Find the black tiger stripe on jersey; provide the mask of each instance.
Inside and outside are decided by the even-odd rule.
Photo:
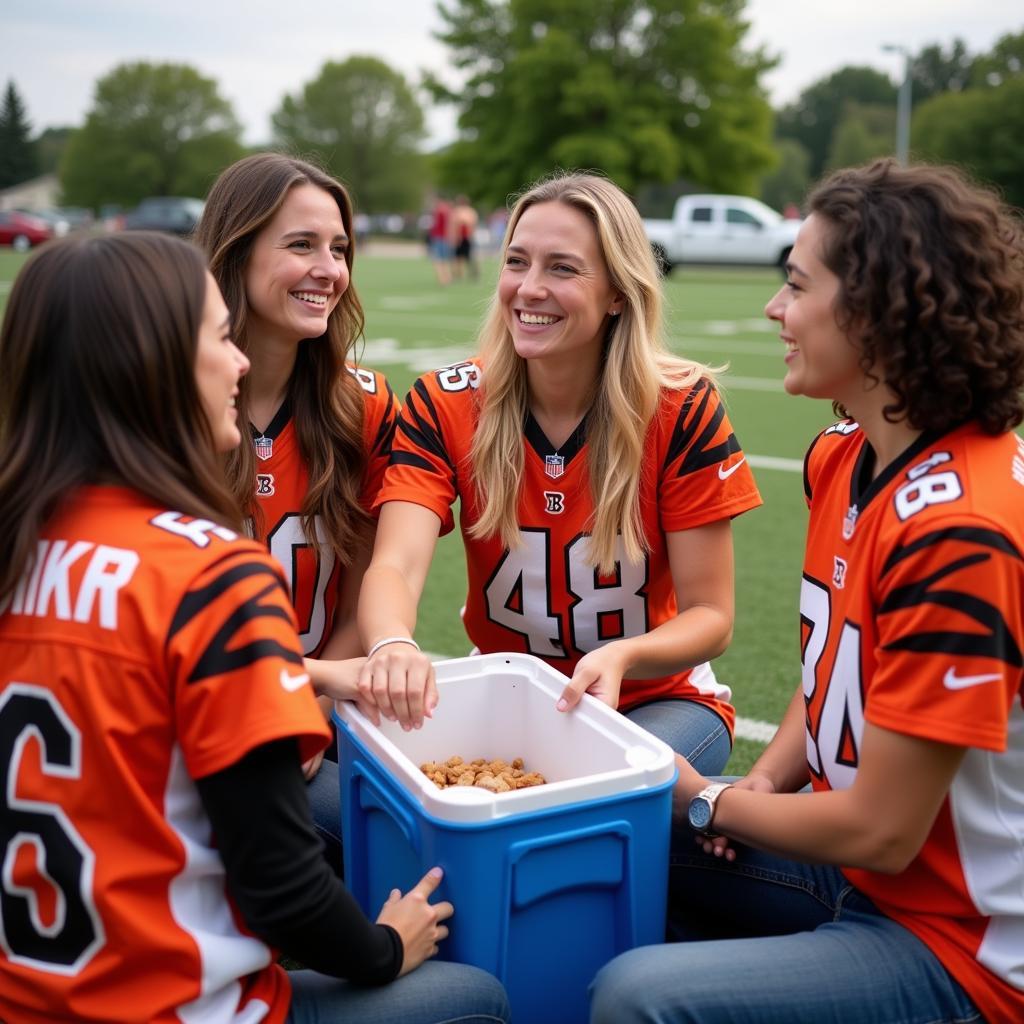
[[[430,397],[421,381],[417,381],[412,392],[408,396],[403,414],[399,421],[399,428],[416,446],[442,460],[454,475],[454,468],[444,442],[437,412]],[[421,400],[425,408],[426,415],[419,405]]]
[[[209,614],[209,605],[244,579],[261,576],[268,577],[271,581],[256,594],[237,605],[223,623],[196,662],[187,682],[191,684],[213,676],[250,665],[265,657],[278,656],[293,664],[303,665],[301,654],[270,639],[260,640],[229,650],[228,645],[241,627],[258,619],[275,618],[290,624],[289,615],[281,605],[262,602],[264,597],[283,588],[281,577],[271,566],[259,561],[247,561],[228,566],[210,583],[187,592],[183,597],[168,629],[167,643],[198,614]]]
[[[373,444],[373,450],[385,455],[390,455],[396,423],[393,414],[395,403],[394,393],[390,385],[386,383],[387,393],[387,405],[383,417]]]
[[[433,474],[442,475],[435,465],[425,458],[417,453],[393,449],[390,458],[390,465],[398,466],[403,465],[410,466]]]
[[[725,418],[725,407],[719,403],[705,426],[694,440],[711,398],[712,388],[706,380],[702,378],[694,387],[680,411],[668,449],[664,465],[666,470],[678,458],[685,453],[677,473],[681,477],[707,467],[721,463],[731,455],[742,450],[732,431],[725,440],[709,448],[709,444],[720,428]]]
[[[884,646],[884,650],[901,650],[919,653],[941,653],[973,655],[997,659],[1016,668],[1024,666],[1021,651],[1000,609],[977,595],[954,589],[942,590],[934,588],[940,581],[961,570],[990,561],[991,553],[982,552],[954,560],[922,579],[893,589],[879,607],[880,615],[927,604],[937,605],[954,610],[976,621],[986,632],[980,633],[945,630],[924,631],[905,635]],[[1002,536],[991,531],[964,529],[968,533],[981,533],[992,539]],[[906,556],[901,552],[896,561]],[[935,531],[941,533],[957,531]]]
[[[978,527],[949,527],[938,530],[931,531],[903,547],[895,549],[888,557],[882,569],[882,578],[899,562],[930,546],[949,540],[959,540],[974,544],[1007,554],[1019,561],[1024,561],[1024,556],[1014,544],[1003,534],[997,531]]]

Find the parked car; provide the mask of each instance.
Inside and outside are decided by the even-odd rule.
[[[755,198],[733,195],[688,195],[677,199],[672,220],[644,220],[644,226],[662,270],[667,275],[675,265],[687,263],[782,266],[788,257],[801,224],[800,220],[783,218],[780,214]]]
[[[70,229],[70,224],[68,220],[62,216],[54,209],[27,209],[17,211],[37,218],[47,223],[55,237],[62,237],[67,234]]]
[[[11,245],[16,251],[23,252],[52,238],[54,234],[52,227],[42,218],[19,211],[0,211],[0,245]]]
[[[142,200],[136,208],[125,216],[123,225],[126,230],[139,229],[163,231],[184,236],[192,233],[202,214],[205,205],[203,200],[190,197],[152,197]]]

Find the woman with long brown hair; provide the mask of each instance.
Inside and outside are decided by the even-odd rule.
[[[226,169],[211,188],[195,239],[205,252],[230,309],[238,344],[253,364],[237,399],[240,420],[250,437],[226,458],[230,489],[251,522],[253,535],[267,546],[285,570],[298,616],[307,669],[319,683],[330,659],[333,695],[357,699],[355,670],[363,653],[354,621],[358,590],[372,549],[374,525],[371,509],[388,459],[397,404],[384,376],[353,363],[353,346],[363,330],[363,312],[351,278],[355,252],[352,205],[344,186],[315,166],[281,154],[265,153],[244,158]],[[318,773],[319,760],[307,764],[315,818],[335,867],[340,871],[337,776],[332,772]]]
[[[428,902],[442,875],[434,868],[404,897],[395,891],[373,924],[329,869],[311,821],[300,764],[328,743],[329,732],[315,702],[282,572],[263,547],[239,535],[242,516],[224,481],[218,457],[241,442],[235,399],[249,360],[233,345],[228,309],[198,249],[178,239],[143,232],[60,240],[34,254],[14,282],[0,335],[0,504],[6,517],[0,544],[0,1001],[6,1024],[47,1024],[63,1020],[116,1024],[203,1021],[209,1024],[468,1020],[489,1024],[508,1018],[501,985],[481,971],[455,964],[426,963],[446,935],[451,904]],[[277,949],[308,967],[288,974],[275,962]]]

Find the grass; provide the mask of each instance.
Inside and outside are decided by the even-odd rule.
[[[728,410],[738,437],[754,467],[765,505],[735,520],[737,618],[733,644],[716,663],[716,674],[731,686],[738,713],[745,718],[777,724],[799,679],[798,602],[805,513],[798,463],[813,435],[832,419],[828,405],[789,397],[781,390],[781,347],[774,328],[762,315],[763,306],[780,283],[778,272],[679,268],[665,284],[670,338],[674,349],[711,364],[730,366],[722,379]],[[419,373],[469,356],[493,286],[497,265],[485,262],[479,281],[457,282],[445,290],[437,287],[428,260],[375,253],[372,243],[360,253],[354,278],[367,316],[362,361],[386,374],[400,397]],[[457,531],[441,540],[421,606],[417,635],[425,648],[449,656],[463,655],[469,647],[457,613],[464,599],[465,565]],[[0,249],[0,308],[25,257]],[[739,738],[727,771],[743,773],[762,748],[758,742]]]

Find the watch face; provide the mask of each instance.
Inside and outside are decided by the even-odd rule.
[[[688,809],[688,818],[690,826],[695,830],[702,831],[710,825],[712,818],[712,807],[709,801],[703,797],[696,797],[691,802]]]

